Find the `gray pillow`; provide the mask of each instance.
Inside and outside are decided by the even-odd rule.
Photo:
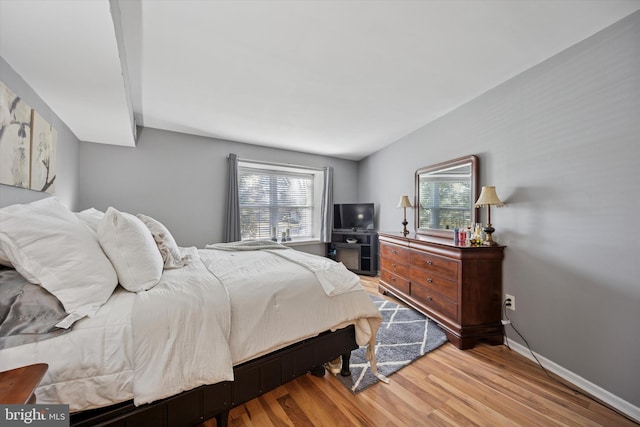
[[[40,286],[32,284],[25,279],[15,270],[1,269],[0,274],[0,349],[11,347],[58,336],[71,330],[59,328],[54,326],[68,315],[58,299]]]

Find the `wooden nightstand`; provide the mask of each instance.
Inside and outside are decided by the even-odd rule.
[[[44,376],[49,366],[44,363],[39,363],[18,368],[11,370],[0,372],[0,403],[5,404],[36,404],[35,390]]]

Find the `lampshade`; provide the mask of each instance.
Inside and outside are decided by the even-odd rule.
[[[402,195],[398,205],[398,207],[407,208],[407,207],[411,208],[412,206],[408,196],[406,195]]]
[[[505,205],[499,198],[496,193],[495,186],[483,186],[479,197],[475,204],[475,207],[480,207],[493,205],[500,207]]]

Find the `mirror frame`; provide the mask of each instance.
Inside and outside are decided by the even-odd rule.
[[[414,204],[415,226],[416,234],[428,235],[432,236],[453,238],[453,229],[447,229],[419,228],[420,209],[419,200],[420,175],[467,164],[471,163],[471,191],[472,195],[471,210],[471,223],[475,223],[479,221],[479,209],[474,207],[475,202],[479,195],[479,188],[478,184],[479,178],[479,161],[478,157],[474,155],[470,155],[439,163],[418,169],[415,173],[415,185]]]

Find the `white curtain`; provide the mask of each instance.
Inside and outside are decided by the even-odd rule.
[[[333,226],[333,168],[329,166],[330,167],[324,167],[323,188],[323,193],[321,209],[321,222],[320,241],[326,243],[331,242],[331,234]]]
[[[231,153],[228,157],[228,188],[226,214],[225,225],[225,242],[241,241],[240,213],[238,187],[238,158],[236,154]]]

